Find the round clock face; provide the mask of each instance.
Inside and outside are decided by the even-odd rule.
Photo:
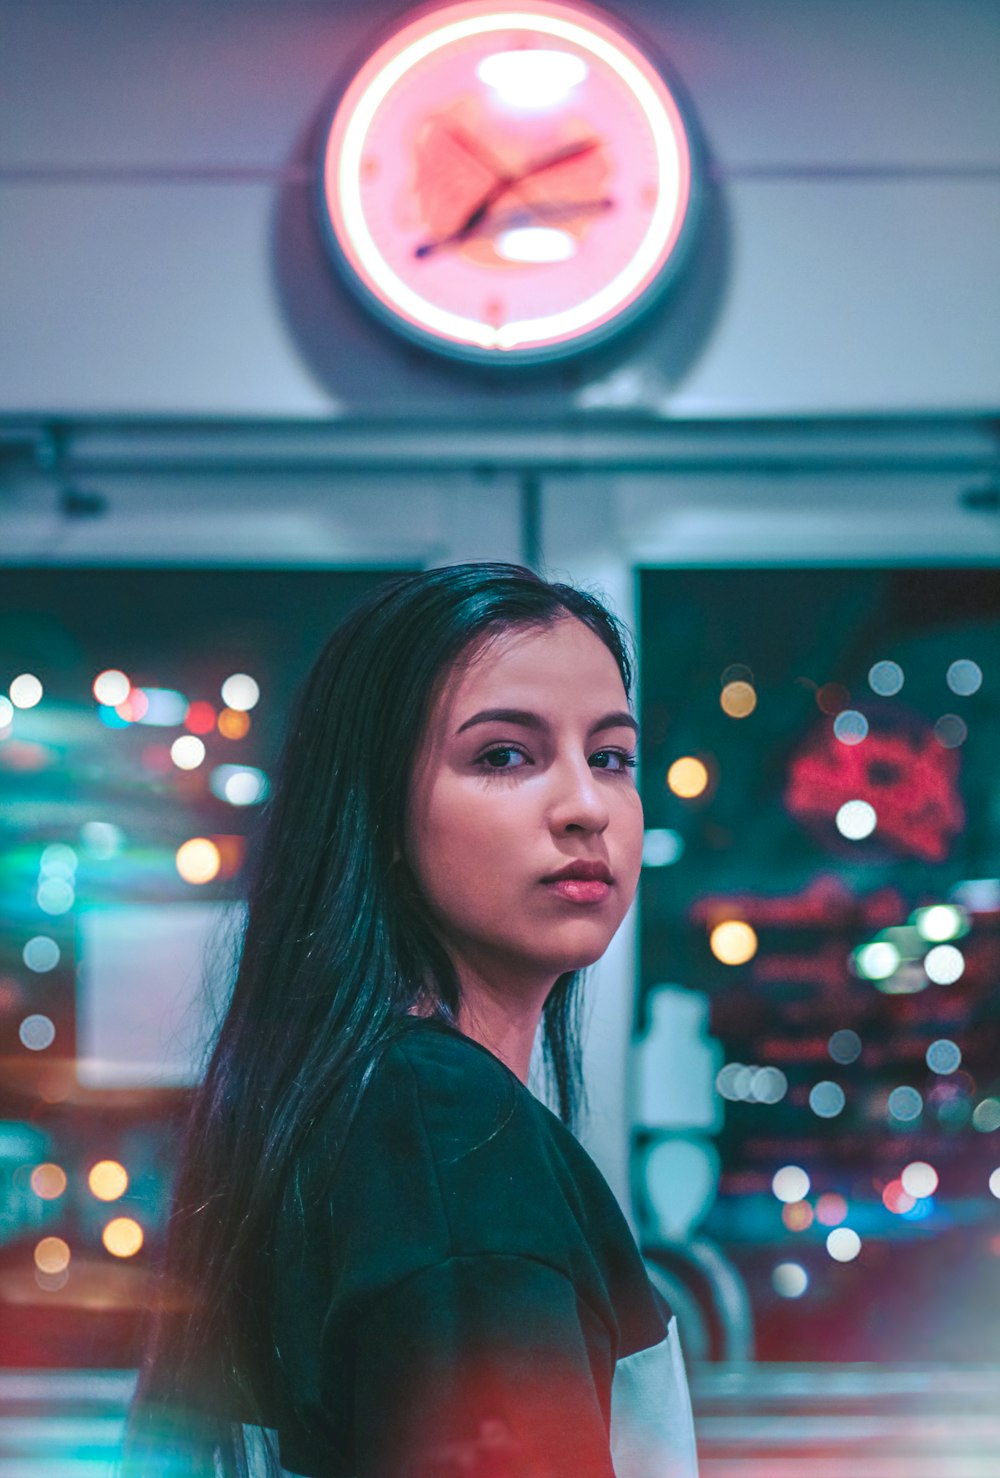
[[[402,27],[370,57],[345,90],[329,128],[323,158],[322,212],[349,278],[393,325],[424,344],[474,360],[524,362],[582,349],[632,318],[672,272],[692,197],[691,148],[678,106],[663,77],[636,45],[602,15],[573,5],[525,0],[502,7],[493,0],[468,0],[425,13]]]

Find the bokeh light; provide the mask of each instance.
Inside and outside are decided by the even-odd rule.
[[[930,943],[941,943],[954,939],[967,931],[967,923],[964,911],[951,904],[938,904],[917,910],[913,916],[913,923],[922,937]]]
[[[789,1203],[804,1200],[810,1190],[810,1179],[805,1170],[798,1166],[789,1165],[781,1168],[776,1172],[772,1180],[772,1191],[779,1201]]]
[[[783,1205],[781,1215],[782,1222],[789,1231],[800,1232],[806,1230],[812,1225],[814,1218],[814,1212],[812,1207],[806,1200],[800,1200]]]
[[[47,877],[71,880],[75,877],[78,865],[78,858],[74,848],[64,843],[51,843],[44,848],[39,863],[39,871]]]
[[[854,1062],[859,1057],[862,1050],[862,1043],[859,1034],[850,1028],[836,1030],[828,1040],[828,1051],[831,1058],[841,1064],[848,1064]]]
[[[133,1256],[141,1249],[144,1239],[142,1228],[134,1219],[127,1217],[120,1217],[112,1220],[104,1228],[102,1234],[102,1242],[108,1252],[117,1257],[124,1258]]]
[[[35,1166],[31,1171],[30,1182],[32,1190],[41,1200],[53,1200],[59,1198],[67,1188],[67,1176],[61,1166],[51,1162],[45,1162]]]
[[[202,740],[193,734],[185,734],[174,740],[170,747],[170,757],[173,763],[177,768],[187,771],[195,769],[203,763],[206,753],[206,749]]]
[[[757,706],[757,693],[750,683],[743,681],[732,681],[725,686],[720,697],[720,703],[723,710],[730,718],[741,719],[750,715]]]
[[[246,736],[250,728],[250,716],[244,711],[225,707],[218,716],[217,727],[220,734],[230,740],[239,740]]]
[[[24,673],[14,678],[9,687],[9,698],[14,707],[21,709],[29,709],[35,706],[40,702],[44,691],[42,683],[34,674]]]
[[[944,1038],[933,1041],[928,1047],[925,1056],[928,1067],[938,1075],[947,1075],[953,1073],[960,1067],[962,1060],[962,1053],[957,1044],[949,1039]]]
[[[940,1183],[937,1171],[929,1163],[922,1161],[913,1161],[904,1168],[900,1177],[904,1190],[911,1196],[917,1199],[932,1196]]]
[[[201,700],[190,703],[184,722],[186,728],[192,733],[198,735],[203,735],[213,732],[216,726],[217,717],[215,708],[209,703]]]
[[[901,958],[898,948],[889,940],[875,940],[861,947],[855,952],[854,959],[857,973],[864,978],[877,981],[888,979],[899,967]]]
[[[963,744],[968,735],[968,726],[960,716],[953,714],[944,714],[934,724],[934,737],[943,748],[957,748]]]
[[[674,761],[669,768],[667,775],[667,785],[673,793],[682,799],[693,799],[704,792],[709,782],[708,769],[702,761],[692,756],[683,756]]]
[[[684,850],[684,840],[679,832],[668,828],[651,828],[644,832],[642,861],[645,867],[660,867],[672,865],[680,859]]]
[[[175,727],[184,722],[189,705],[185,696],[175,689],[144,688],[142,692],[146,702],[146,709],[138,721],[146,726]]]
[[[835,716],[847,707],[850,701],[850,692],[844,685],[832,682],[822,685],[817,689],[815,697],[817,705],[821,711],[830,716]]]
[[[27,941],[22,951],[22,958],[28,969],[38,973],[47,973],[59,964],[61,954],[58,944],[49,936],[38,934]]]
[[[66,879],[57,877],[42,878],[36,892],[36,901],[40,909],[51,916],[59,916],[65,913],[75,904],[75,891],[71,883]]]
[[[836,1261],[845,1263],[854,1260],[859,1255],[861,1248],[861,1240],[858,1234],[852,1229],[844,1226],[840,1226],[832,1230],[828,1235],[826,1241],[827,1253]]]
[[[93,820],[83,824],[80,829],[80,840],[90,856],[97,860],[106,861],[117,855],[124,847],[126,839],[123,829],[112,822]]]
[[[141,721],[149,710],[149,700],[141,688],[132,688],[124,700],[114,706],[114,711],[120,719],[128,723],[136,723]]]
[[[826,1192],[818,1198],[815,1209],[816,1219],[820,1224],[829,1227],[839,1226],[846,1218],[848,1214],[848,1205],[846,1199],[837,1192]]]
[[[972,1122],[973,1128],[982,1133],[991,1133],[1000,1127],[1000,1100],[993,1097],[986,1097],[978,1103],[972,1113]]]
[[[213,769],[209,778],[209,788],[217,798],[235,806],[245,806],[261,803],[269,793],[269,779],[262,770],[250,766],[232,765],[219,765]]]
[[[893,696],[901,690],[904,684],[904,675],[903,670],[898,663],[890,660],[883,660],[874,664],[870,669],[868,677],[869,685],[876,694],[884,697]]]
[[[833,1081],[825,1080],[815,1084],[809,1094],[809,1106],[819,1118],[832,1118],[838,1116],[845,1106],[845,1095],[843,1089]]]
[[[109,669],[101,672],[94,680],[92,687],[93,694],[99,703],[113,708],[126,699],[131,688],[131,683],[125,673],[117,669]]]
[[[912,1210],[916,1202],[916,1197],[905,1188],[901,1178],[895,1178],[884,1187],[882,1193],[882,1200],[884,1205],[889,1212],[896,1215],[902,1215]]]
[[[21,1021],[18,1031],[20,1040],[25,1047],[33,1051],[41,1051],[47,1049],[55,1039],[56,1031],[53,1022],[47,1015],[40,1013],[32,1013]]]
[[[0,730],[3,730],[12,724],[14,713],[14,706],[6,696],[0,695]]]
[[[889,1094],[888,1103],[888,1108],[890,1116],[901,1122],[910,1122],[916,1119],[921,1115],[923,1108],[923,1100],[919,1091],[910,1086],[901,1086],[896,1088]]]
[[[937,984],[945,985],[954,984],[964,973],[965,965],[964,956],[955,945],[943,944],[933,947],[924,958],[923,967],[928,979]]]
[[[251,676],[241,673],[230,675],[223,683],[220,690],[221,697],[228,708],[243,711],[252,709],[259,701],[260,693],[259,685]]]
[[[184,842],[177,851],[175,860],[178,873],[184,881],[196,885],[206,884],[217,876],[221,865],[221,855],[215,843],[208,838],[196,837]]]
[[[808,1273],[800,1264],[793,1262],[782,1262],[775,1267],[772,1274],[772,1285],[775,1291],[780,1297],[793,1299],[803,1296],[809,1285]]]
[[[859,711],[854,709],[845,709],[836,715],[833,728],[835,736],[840,743],[851,746],[861,743],[866,738],[869,731],[868,719]]]
[[[773,1066],[767,1066],[754,1070],[750,1086],[750,1096],[752,1100],[766,1104],[775,1104],[785,1097],[788,1087],[787,1077],[781,1069]]]
[[[1000,1199],[1000,1166],[992,1171],[988,1183],[988,1187],[991,1194],[998,1199]]]
[[[48,1236],[41,1239],[36,1245],[34,1251],[35,1266],[40,1272],[48,1274],[57,1274],[67,1270],[71,1257],[70,1247],[63,1238],[55,1236]]]
[[[877,827],[877,814],[874,807],[868,802],[858,799],[851,799],[840,806],[836,812],[835,823],[838,830],[848,840],[861,840],[871,835]]]
[[[960,696],[970,696],[979,690],[983,680],[983,672],[977,663],[968,659],[959,659],[951,663],[946,674],[946,681],[951,691]]]
[[[736,966],[746,963],[757,953],[758,945],[757,935],[751,926],[744,921],[728,920],[719,923],[712,929],[709,942],[713,955],[724,964]]]
[[[88,1175],[88,1186],[93,1195],[99,1200],[109,1202],[120,1198],[128,1188],[129,1176],[124,1166],[113,1160],[102,1160],[93,1166]]]

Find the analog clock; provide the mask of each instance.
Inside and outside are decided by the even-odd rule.
[[[404,23],[361,66],[340,98],[326,134],[321,173],[321,213],[335,255],[361,297],[401,332],[429,347],[477,361],[522,363],[581,350],[635,318],[673,274],[692,222],[692,144],[676,98],[660,69],[619,26],[597,10],[551,0],[464,0],[422,13]]]

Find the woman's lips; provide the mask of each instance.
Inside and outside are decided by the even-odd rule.
[[[574,903],[593,904],[603,902],[611,890],[611,885],[606,881],[595,879],[574,878],[570,877],[547,882],[543,885],[563,898]]]

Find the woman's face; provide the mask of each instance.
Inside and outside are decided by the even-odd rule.
[[[469,971],[495,986],[551,985],[560,974],[590,964],[604,952],[633,898],[641,864],[643,817],[632,766],[636,736],[617,663],[603,642],[581,621],[569,616],[546,628],[517,627],[483,644],[453,669],[442,689],[418,751],[410,793],[406,856],[461,978]]]

